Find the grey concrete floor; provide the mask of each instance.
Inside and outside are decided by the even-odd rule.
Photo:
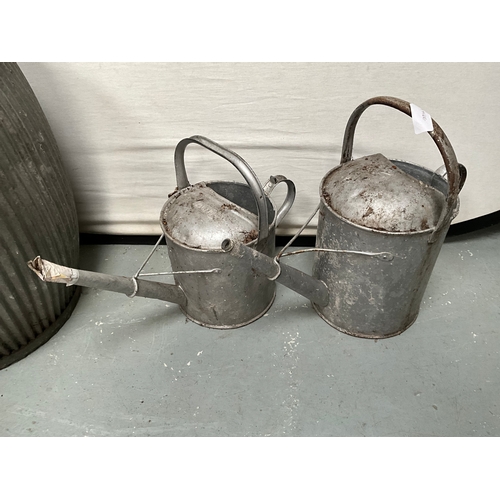
[[[52,339],[26,358],[0,372],[0,436],[500,436],[500,253],[500,226],[495,226],[446,240],[429,283],[417,322],[400,336],[378,341],[350,337],[333,329],[314,312],[307,300],[278,284],[276,300],[267,314],[257,322],[239,329],[223,331],[204,328],[186,320],[176,305],[85,288],[72,317]],[[150,246],[91,245],[81,247],[81,268],[131,276],[149,253]],[[170,268],[163,245],[152,259],[150,269],[159,271]],[[290,257],[288,262],[309,273],[312,265],[312,254]]]

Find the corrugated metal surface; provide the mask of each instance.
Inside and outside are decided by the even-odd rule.
[[[74,267],[78,265],[79,247],[78,222],[73,194],[62,164],[58,148],[50,127],[35,95],[17,64],[13,63],[0,63],[0,370],[24,357],[49,339],[64,323],[70,315],[78,299],[80,288],[49,285],[40,281],[27,267],[27,261],[38,255],[61,264]]]

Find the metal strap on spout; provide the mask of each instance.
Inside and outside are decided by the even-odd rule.
[[[220,268],[216,268],[207,270],[199,270],[177,271],[166,272],[148,273],[140,273],[144,268],[154,253],[164,237],[164,232],[160,237],[147,257],[132,278],[134,285],[134,290],[132,294],[128,295],[129,299],[135,297],[138,291],[138,285],[137,278],[141,277],[150,276],[170,275],[185,274],[192,274],[215,273],[219,273],[222,271]]]
[[[383,261],[391,261],[394,259],[394,255],[389,252],[369,252],[349,250],[343,250],[320,248],[312,248],[308,249],[303,249],[291,252],[286,253],[281,255],[281,257],[285,257],[298,254],[310,252],[327,252],[345,254],[349,254],[362,255],[366,256],[375,257]]]
[[[139,268],[137,272],[135,273],[133,279],[138,278],[142,270],[150,259],[164,237],[164,233],[162,233],[162,234],[156,243],[146,259]]]
[[[197,274],[208,274],[215,273],[217,274],[222,272],[222,268],[212,268],[214,269],[200,270],[178,271],[167,272],[149,273],[142,273],[138,276],[144,277],[145,276],[151,276],[170,275],[174,275]]]
[[[432,119],[433,130],[428,132],[438,148],[443,158],[447,173],[449,188],[447,199],[447,208],[442,213],[434,230],[429,239],[429,243],[435,242],[440,232],[451,220],[461,186],[463,183],[460,178],[465,176],[465,166],[460,168],[454,151],[452,146],[444,132],[436,122]],[[370,99],[361,104],[354,110],[349,119],[346,128],[344,136],[341,158],[341,164],[351,161],[353,148],[354,134],[355,128],[362,113],[371,105],[385,105],[396,109],[406,114],[411,117],[411,110],[410,103],[401,99],[387,96],[378,96]]]
[[[257,205],[258,225],[259,232],[257,240],[257,248],[261,247],[260,242],[264,243],[269,234],[269,221],[267,201],[263,188],[260,182],[252,169],[240,156],[205,137],[197,135],[182,140],[177,144],[174,154],[174,162],[176,173],[177,187],[179,190],[189,186],[190,184],[187,176],[184,159],[184,153],[188,145],[192,143],[198,144],[220,156],[230,162],[241,174],[245,179],[249,186],[255,199]]]
[[[275,258],[276,262],[280,261],[279,260],[283,255],[286,250],[297,238],[307,226],[314,217],[320,208],[320,204],[318,204],[318,205],[311,215],[301,227],[297,232],[280,251]]]
[[[284,253],[307,226],[319,210],[321,204],[319,204],[307,220],[297,232],[287,243],[276,256],[274,259],[275,263],[279,266],[279,260],[284,257],[310,252],[325,252],[349,254],[365,255],[366,256],[375,257],[383,261],[393,261],[394,255],[389,252],[369,252],[349,250],[332,249],[322,248],[316,248],[304,249],[286,253]],[[279,272],[276,277],[275,279],[279,276]]]
[[[138,282],[136,277],[135,276],[131,278],[134,286],[134,288],[133,292],[129,295],[126,295],[130,298],[134,298],[136,295],[138,291]]]

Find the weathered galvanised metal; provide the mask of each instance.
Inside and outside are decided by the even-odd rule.
[[[264,277],[256,275],[248,262],[230,259],[221,248],[221,242],[227,238],[235,240],[266,255],[275,256],[275,229],[291,207],[295,197],[295,185],[283,176],[272,177],[263,188],[249,164],[236,154],[201,136],[196,136],[179,141],[175,153],[175,163],[178,191],[168,198],[161,212],[160,219],[166,239],[173,270],[179,272],[197,270],[218,269],[213,273],[175,273],[175,281],[189,299],[181,307],[188,318],[197,323],[214,328],[236,328],[254,321],[265,313],[272,304],[275,294],[275,285]],[[192,143],[199,144],[232,163],[246,180],[246,184],[217,181],[196,184],[191,186],[188,180],[184,163],[184,153],[187,146]],[[287,195],[280,209],[276,210],[269,194],[279,182],[287,183]]]
[[[263,188],[249,166],[237,155],[200,136],[195,136],[180,142],[174,152],[178,190],[165,203],[160,216],[177,285],[166,285],[138,279],[144,264],[133,278],[99,277],[94,273],[59,267],[38,258],[28,264],[44,280],[98,287],[134,295],[162,298],[179,304],[186,315],[197,323],[215,328],[232,328],[246,324],[262,316],[273,302],[274,280],[307,297],[321,318],[338,330],[354,336],[374,339],[391,337],[402,333],[416,320],[423,295],[448,229],[459,208],[458,196],[466,178],[466,168],[460,164],[446,135],[434,120],[429,134],[442,154],[447,178],[421,166],[401,160],[389,160],[380,153],[352,160],[355,127],[363,111],[373,105],[386,105],[411,116],[411,103],[392,97],[375,97],[364,102],[354,110],[346,126],[340,165],[325,174],[320,184],[320,201],[317,209],[299,231],[278,254],[274,256],[275,228],[293,203],[295,192],[294,184],[283,176],[273,177]],[[184,166],[184,151],[192,141],[231,161],[248,183],[208,182],[190,186]],[[318,228],[315,248],[289,252],[285,251],[319,210]],[[281,262],[284,257],[308,251],[315,252],[313,275],[308,275]],[[277,212],[268,196],[278,182],[286,182],[289,189],[283,205]]]
[[[264,188],[249,165],[235,153],[202,136],[194,136],[182,140],[177,144],[174,154],[177,187],[161,209],[160,218],[163,234],[144,263],[132,278],[113,276],[62,267],[37,257],[28,264],[43,280],[99,288],[126,294],[131,297],[135,295],[169,301],[178,304],[187,317],[198,324],[212,328],[226,329],[240,327],[256,320],[268,310],[275,298],[275,283],[253,272],[249,262],[231,258],[221,247],[221,242],[228,238],[270,256],[275,256],[275,228],[289,211],[295,198],[295,185],[283,176],[272,176]],[[186,174],[184,154],[188,144],[198,144],[230,162],[242,175],[246,183],[219,181],[202,182],[191,185]],[[164,236],[165,238],[173,272],[141,273],[144,267]],[[283,181],[287,186],[287,194],[281,207],[277,211],[270,197],[274,188]],[[143,278],[166,274],[174,275],[175,285],[152,281]]]
[[[315,249],[306,250],[316,252],[312,274],[316,282],[309,280],[301,282],[300,276],[291,277],[291,268],[279,262],[279,258],[299,252],[281,253],[273,260],[229,241],[224,242],[223,248],[234,255],[251,261],[254,268],[309,298],[318,314],[329,324],[338,330],[355,336],[375,339],[395,336],[407,329],[416,320],[423,295],[451,221],[458,214],[459,204],[458,196],[466,177],[466,168],[458,163],[450,142],[438,124],[433,120],[433,129],[429,133],[442,155],[447,173],[447,180],[431,171],[417,165],[403,161],[390,160],[378,154],[351,160],[355,126],[366,107],[377,104],[390,106],[411,116],[411,108],[408,102],[393,97],[375,97],[358,106],[349,119],[346,129],[340,165],[327,173],[321,181],[318,226]]]
[[[346,128],[340,166],[327,173],[320,184],[320,204],[316,247],[367,252],[389,252],[392,259],[371,258],[351,253],[318,252],[315,256],[313,275],[326,283],[330,293],[328,306],[313,305],[320,316],[338,330],[360,337],[381,338],[397,335],[405,330],[416,320],[423,295],[452,219],[458,214],[459,205],[458,194],[465,181],[466,169],[459,165],[450,142],[438,124],[433,121],[433,129],[429,133],[442,155],[447,173],[447,181],[424,168],[408,162],[390,161],[380,154],[351,160],[355,127],[362,113],[371,105],[389,106],[411,116],[410,104],[402,100],[388,97],[376,97],[363,103],[352,113]]]

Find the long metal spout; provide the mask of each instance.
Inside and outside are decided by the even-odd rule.
[[[132,278],[105,274],[70,268],[63,266],[44,260],[38,256],[27,263],[29,268],[36,273],[41,280],[46,282],[63,283],[68,286],[75,285],[94,288],[121,293],[131,297],[137,296],[161,300],[178,304],[185,307],[187,303],[187,299],[182,289],[175,285],[150,281],[138,278]]]
[[[317,279],[285,264],[279,263],[274,259],[234,240],[225,239],[221,246],[222,250],[236,257],[242,258],[251,262],[252,268],[256,272],[291,289],[310,300],[315,304],[321,307],[326,307],[329,302],[329,291],[324,282]]]

